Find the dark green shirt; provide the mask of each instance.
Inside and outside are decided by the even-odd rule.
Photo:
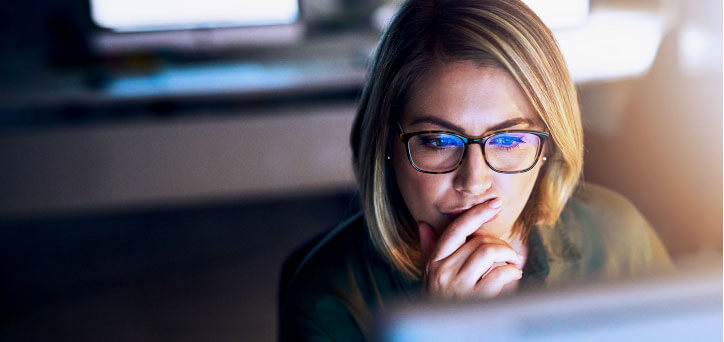
[[[358,214],[330,232],[307,254],[289,284],[286,298],[282,298],[281,319],[282,338],[298,340],[365,340],[370,336],[375,312],[383,312],[390,303],[410,302],[420,297],[420,281],[407,278],[383,258],[371,243],[362,215]],[[534,226],[527,242],[529,250],[520,285],[521,290],[538,289],[580,281],[629,277],[652,272],[665,271],[673,268],[668,254],[654,231],[634,206],[622,196],[599,186],[584,183],[569,200],[554,228]]]

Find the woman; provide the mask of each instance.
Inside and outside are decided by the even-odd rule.
[[[362,94],[350,138],[363,212],[326,235],[306,256],[289,285],[287,297],[282,299],[282,338],[316,337],[348,340],[368,337],[374,312],[383,311],[391,302],[429,298],[490,298],[506,293],[594,278],[625,277],[672,267],[665,249],[640,213],[623,197],[599,187],[580,183],[583,149],[581,121],[575,88],[552,34],[532,11],[518,0],[415,0],[405,3],[382,38]]]

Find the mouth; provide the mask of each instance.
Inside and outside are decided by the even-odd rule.
[[[445,216],[452,221],[453,220],[454,220],[471,208],[479,204],[482,204],[487,203],[497,198],[498,197],[491,197],[493,198],[489,198],[482,202],[462,207],[464,208],[456,209],[446,212],[444,212]]]
[[[456,212],[450,213],[445,213],[446,217],[450,220],[454,220],[458,217],[463,214],[465,210],[463,210],[463,211],[455,213]]]

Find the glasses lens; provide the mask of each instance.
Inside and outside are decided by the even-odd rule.
[[[412,162],[420,170],[431,172],[445,172],[454,169],[460,161],[464,152],[464,143],[462,139],[452,134],[440,133],[425,133],[412,137],[408,142],[408,148]]]
[[[485,153],[487,161],[491,167],[499,171],[512,172],[522,171],[531,167],[536,161],[541,144],[541,140],[537,135],[530,133],[501,133],[489,137],[485,144]]]

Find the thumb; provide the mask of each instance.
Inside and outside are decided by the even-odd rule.
[[[431,225],[425,222],[421,221],[418,224],[418,230],[419,234],[422,257],[426,263],[434,249],[437,244],[438,237]]]

